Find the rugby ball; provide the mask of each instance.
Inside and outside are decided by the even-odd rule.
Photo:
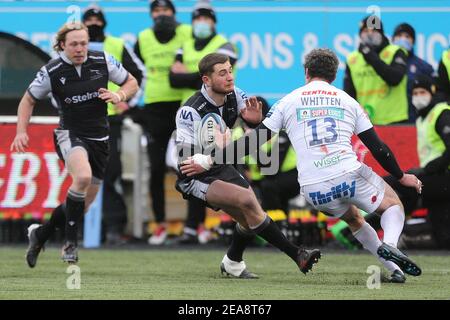
[[[211,147],[215,145],[215,131],[217,126],[219,126],[221,132],[223,133],[226,131],[227,127],[224,121],[221,116],[215,113],[208,113],[202,118],[198,128],[197,137],[200,146],[204,148]]]

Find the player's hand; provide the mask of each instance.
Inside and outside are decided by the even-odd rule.
[[[418,193],[420,194],[422,190],[422,183],[415,175],[411,174],[407,174],[405,173],[401,179],[399,181],[403,186],[415,188]]]
[[[189,157],[181,163],[180,170],[184,175],[191,176],[195,175],[208,171],[212,164],[212,160],[210,156],[206,156],[201,154],[197,154],[192,157]]]
[[[13,151],[21,153],[24,153],[26,148],[28,147],[29,138],[27,134],[28,133],[17,133],[11,145],[10,150]]]
[[[217,124],[215,130],[214,135],[215,143],[218,148],[223,149],[231,142],[231,132],[229,128],[228,127],[224,133],[223,134],[220,130],[219,124],[218,126]]]
[[[122,100],[121,96],[117,93],[104,88],[101,88],[98,90],[99,94],[99,98],[106,102],[106,103],[110,103],[117,104],[122,101]]]
[[[246,106],[246,107],[241,110],[241,117],[246,121],[253,124],[257,124],[261,122],[263,118],[262,111],[262,103],[254,96],[251,97],[245,100]]]
[[[176,61],[171,67],[171,71],[174,73],[188,73],[188,71],[185,65],[179,61]]]

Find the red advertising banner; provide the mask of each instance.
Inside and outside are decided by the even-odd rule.
[[[0,142],[0,212],[31,213],[39,215],[48,212],[64,201],[65,194],[70,185],[70,180],[67,171],[55,152],[53,137],[54,124],[31,124],[28,131],[30,140],[27,152],[22,154],[10,152],[10,145],[14,138],[16,130],[16,124],[0,124],[1,135]],[[385,126],[376,128],[381,139],[387,143],[396,156],[403,170],[418,167],[419,163],[416,148],[416,130],[414,126]],[[378,164],[364,145],[360,142],[358,138],[354,137],[354,147],[359,159],[371,167],[382,176],[387,174]]]
[[[409,169],[419,167],[419,161],[417,151],[417,139],[415,126],[409,125],[411,126],[404,125],[406,126],[380,126],[375,128],[377,133],[380,137],[390,148],[396,157],[402,170],[405,171]],[[357,152],[358,160],[363,162],[372,168],[375,172],[381,176],[389,175],[378,163],[373,157],[370,152],[358,138],[354,135],[353,140],[354,151]]]
[[[52,124],[29,124],[28,133],[30,139],[28,148],[26,153],[18,153],[10,151],[10,146],[15,136],[16,130],[16,124],[1,124],[0,153],[0,212],[33,213],[33,215],[40,215],[50,211],[64,201],[66,192],[70,185],[70,178],[63,164],[59,159],[56,153],[53,140],[53,131],[56,125]]]

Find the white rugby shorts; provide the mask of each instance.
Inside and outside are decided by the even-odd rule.
[[[301,192],[309,203],[316,209],[334,217],[339,218],[349,209],[352,204],[368,213],[374,212],[379,206],[384,197],[385,187],[385,183],[382,178],[372,171],[372,169],[363,163],[360,168],[341,176],[325,181],[301,187]]]

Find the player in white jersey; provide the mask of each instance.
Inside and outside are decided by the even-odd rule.
[[[362,243],[364,247],[379,259],[392,274],[391,281],[401,283],[405,282],[404,272],[416,276],[421,275],[421,269],[396,247],[403,228],[405,216],[402,204],[395,192],[376,174],[368,167],[358,161],[351,145],[351,137],[355,133],[369,149],[383,168],[397,178],[404,186],[416,188],[417,192],[421,192],[421,183],[416,176],[403,173],[390,149],[378,137],[369,119],[359,104],[345,92],[331,85],[335,78],[339,62],[335,54],[329,49],[315,49],[305,58],[306,85],[290,93],[273,106],[261,125],[255,129],[253,133],[233,143],[236,149],[241,144],[245,145],[246,153],[264,143],[266,139],[259,132],[266,130],[276,134],[284,127],[297,154],[299,178],[302,193],[313,207],[332,216],[338,217],[347,222],[355,237]],[[371,213],[375,212],[381,215],[381,225],[384,231],[383,243],[379,240],[376,232],[364,219],[358,209]],[[209,168],[210,159],[197,157],[198,163],[186,161],[185,169],[195,167],[199,173]],[[257,146],[250,146],[249,142],[254,141],[255,135],[258,139]],[[223,148],[221,158],[225,160],[228,148]],[[218,131],[216,137],[221,138]],[[233,161],[227,158],[226,162]]]

